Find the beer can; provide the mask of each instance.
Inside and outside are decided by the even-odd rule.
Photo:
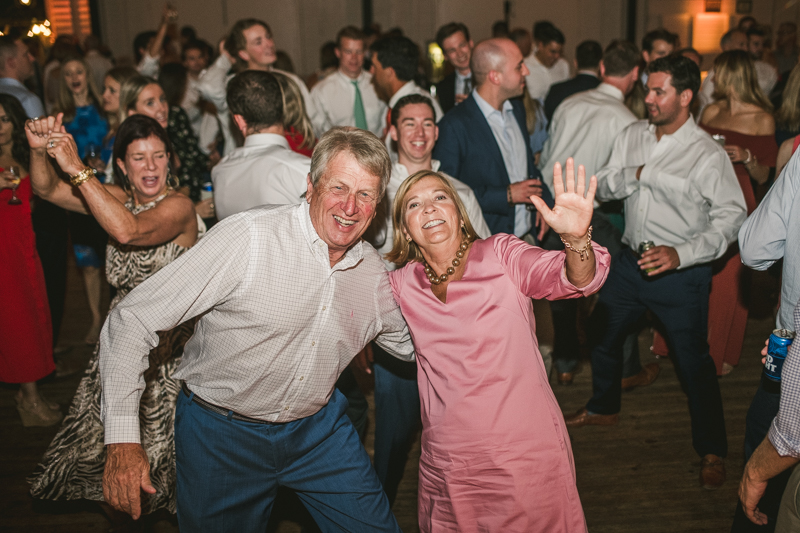
[[[782,369],[789,347],[792,343],[796,332],[784,329],[775,329],[769,337],[767,353],[763,373],[766,378],[774,382],[780,383]]]
[[[646,251],[655,247],[654,241],[644,241],[639,244],[638,249],[638,254],[640,258]],[[657,267],[653,267],[644,270],[644,272],[648,273],[653,271],[657,269]]]
[[[211,181],[207,181],[202,184],[201,193],[201,200],[205,200],[213,197],[213,185]]]

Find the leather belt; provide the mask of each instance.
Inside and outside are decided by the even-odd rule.
[[[231,410],[220,407],[210,403],[204,400],[190,390],[185,382],[181,382],[181,388],[184,394],[192,401],[202,408],[220,415],[239,421],[268,425],[281,425],[285,423],[272,422],[258,419],[239,414]]]

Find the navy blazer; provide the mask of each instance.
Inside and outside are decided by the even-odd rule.
[[[493,234],[500,233],[514,234],[515,207],[507,202],[507,188],[510,182],[501,151],[495,139],[490,126],[475,100],[474,95],[470,95],[466,100],[447,113],[439,123],[439,136],[433,152],[433,157],[441,162],[440,170],[462,181],[472,188],[482,209],[486,221]],[[511,101],[515,117],[522,133],[526,149],[528,177],[541,179],[541,174],[534,164],[529,135],[527,131],[524,106],[519,98]],[[543,187],[543,199],[551,208],[554,204],[553,199],[547,187]]]
[[[456,76],[455,72],[452,72],[435,85],[436,87],[436,95],[443,112],[446,113],[455,106],[455,84]]]
[[[558,105],[571,95],[596,88],[601,83],[598,77],[588,74],[579,73],[574,78],[558,83],[552,85],[549,90],[544,102],[544,111],[549,123],[550,122]]]

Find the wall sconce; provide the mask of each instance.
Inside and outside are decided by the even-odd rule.
[[[721,12],[721,6],[722,0],[705,0],[705,12],[710,13],[717,13]]]

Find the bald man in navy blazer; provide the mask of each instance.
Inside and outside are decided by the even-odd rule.
[[[541,186],[541,176],[534,163],[527,130],[524,106],[518,98],[522,93],[528,71],[518,47],[510,39],[492,39],[479,43],[473,51],[471,67],[476,87],[470,96],[461,104],[452,109],[439,123],[439,137],[433,154],[441,163],[441,170],[469,185],[475,193],[492,233],[508,233],[522,237],[528,234],[535,237],[540,231],[535,230],[536,214],[532,209],[531,195],[541,196],[552,207],[553,200],[548,189]]]

